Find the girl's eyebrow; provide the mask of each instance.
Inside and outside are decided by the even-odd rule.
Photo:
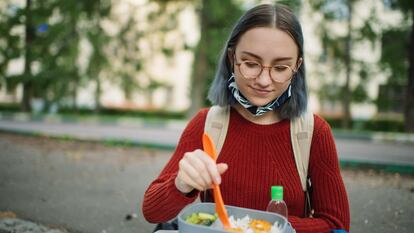
[[[273,59],[273,61],[271,62],[285,61],[294,59],[291,57],[280,57]],[[254,57],[260,60],[262,60],[262,58],[260,56],[250,52],[246,51],[242,51],[241,53]]]

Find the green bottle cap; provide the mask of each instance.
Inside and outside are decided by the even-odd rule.
[[[283,200],[283,186],[272,186],[271,189],[271,196],[272,200]]]

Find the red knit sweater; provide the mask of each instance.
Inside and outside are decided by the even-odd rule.
[[[222,176],[221,190],[225,204],[230,205],[261,210],[265,210],[270,199],[270,186],[275,185],[280,185],[284,187],[284,199],[288,207],[289,220],[298,233],[303,232],[329,232],[333,229],[344,229],[349,231],[350,220],[349,207],[346,191],[340,173],[338,159],[334,141],[329,125],[319,117],[315,115],[315,120],[308,174],[311,178],[313,187],[312,198],[312,205],[315,211],[314,218],[301,218],[304,214],[304,197],[295,163],[290,140],[290,124],[288,119],[269,125],[258,125],[243,118],[237,111],[232,108],[227,136],[218,160],[228,164],[228,169]],[[188,195],[184,195],[176,189],[174,182],[178,169],[178,163],[185,152],[202,149],[202,135],[208,109],[203,109],[190,121],[183,133],[173,155],[157,179],[152,182],[145,193],[142,209],[146,220],[153,223],[165,222],[173,218],[187,205],[195,201],[198,196],[199,192],[192,192]]]

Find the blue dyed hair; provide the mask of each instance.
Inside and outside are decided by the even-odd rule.
[[[303,47],[304,40],[300,23],[290,9],[284,5],[278,4],[273,5],[269,4],[263,4],[255,7],[247,11],[236,23],[224,47],[220,57],[216,73],[208,94],[208,98],[213,105],[218,105],[222,106],[229,105],[234,105],[236,101],[230,92],[227,87],[227,80],[230,78],[232,70],[232,61],[229,60],[228,51],[230,50],[234,51],[239,40],[244,33],[251,29],[259,27],[267,27],[276,28],[286,32],[292,37],[298,47],[299,52],[298,57],[302,58],[302,63],[292,79],[291,84],[291,98],[286,102],[277,110],[280,118],[285,119],[290,119],[298,116],[306,110],[307,106],[307,89],[305,79],[305,65]]]

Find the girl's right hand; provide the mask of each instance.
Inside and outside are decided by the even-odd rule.
[[[206,190],[211,188],[212,184],[221,184],[221,175],[227,170],[228,166],[224,163],[216,164],[214,160],[209,157],[203,150],[197,149],[196,151],[190,152],[185,153],[183,157],[179,162],[179,168],[177,176],[175,180],[175,184],[178,190],[183,193],[188,193],[195,189],[202,191]]]

